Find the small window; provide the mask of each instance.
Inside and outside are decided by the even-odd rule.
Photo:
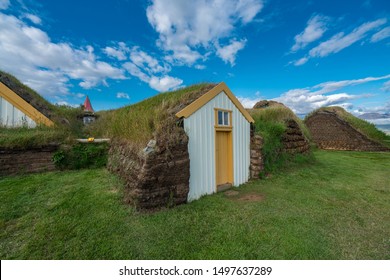
[[[218,125],[221,126],[228,126],[230,125],[229,121],[230,123],[230,115],[229,117],[230,112],[226,111],[218,110]]]
[[[223,125],[223,111],[218,111],[218,125]]]

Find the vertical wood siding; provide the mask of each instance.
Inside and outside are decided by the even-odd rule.
[[[184,120],[184,128],[189,138],[189,142],[188,146],[190,159],[190,190],[188,196],[189,201],[197,199],[203,195],[214,193],[216,189],[215,158],[215,117],[214,108],[226,109],[232,111],[233,155],[234,185],[235,187],[248,181],[249,177],[250,153],[250,124],[223,91],[214,98],[193,114]]]
[[[6,100],[4,98],[0,97],[0,124],[1,126],[12,127],[18,127],[26,125],[27,126],[31,128],[35,127],[36,123],[30,118]]]

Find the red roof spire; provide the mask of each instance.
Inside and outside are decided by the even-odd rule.
[[[84,111],[90,112],[94,112],[93,108],[92,107],[91,103],[88,96],[87,96],[84,103]]]

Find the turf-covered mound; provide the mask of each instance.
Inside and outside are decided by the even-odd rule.
[[[386,134],[377,129],[374,125],[356,117],[346,111],[340,107],[324,107],[311,112],[305,119],[305,123],[311,133],[313,141],[320,149],[341,150],[368,151],[388,151],[390,146],[390,137],[386,136]]]
[[[210,84],[199,84],[171,92],[163,93],[133,105],[101,113],[101,117],[89,127],[94,135],[111,138],[111,146],[108,159],[108,169],[118,174],[124,179],[126,186],[126,201],[139,209],[152,209],[177,205],[186,202],[189,190],[189,170],[190,166],[188,150],[188,138],[184,130],[181,120],[177,119],[175,114],[207,92],[216,85]]]
[[[262,109],[270,107],[283,107],[288,108],[285,105],[279,102],[270,100],[261,100],[254,105],[253,109]]]
[[[264,163],[264,168],[267,173],[278,167],[279,163],[283,162],[292,155],[309,153],[310,149],[309,140],[310,136],[308,130],[300,119],[287,107],[281,103],[273,101],[262,100],[255,104],[254,109],[248,110],[255,122],[255,134],[260,135],[263,139],[262,155]]]

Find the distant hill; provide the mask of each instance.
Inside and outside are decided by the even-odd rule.
[[[386,118],[390,118],[390,114],[386,113],[385,114],[375,113],[366,113],[361,115],[360,114],[359,118],[367,120],[380,119]]]

